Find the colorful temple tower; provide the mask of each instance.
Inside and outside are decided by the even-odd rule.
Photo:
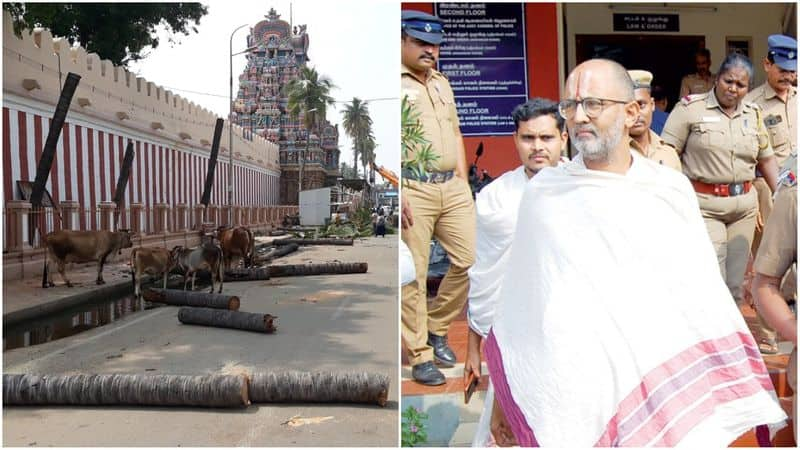
[[[325,120],[320,130],[306,130],[302,114],[296,119],[291,118],[287,110],[288,99],[284,87],[290,81],[298,78],[301,69],[308,61],[309,38],[304,25],[293,27],[281,18],[272,7],[264,20],[259,22],[252,28],[247,38],[248,51],[245,71],[239,77],[239,89],[234,104],[232,121],[253,133],[279,144],[279,162],[281,167],[280,188],[280,204],[298,204],[298,180],[300,169],[300,155],[305,154],[303,172],[303,190],[335,185],[339,174],[338,126]]]

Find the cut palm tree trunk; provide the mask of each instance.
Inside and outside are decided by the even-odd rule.
[[[175,306],[180,306],[203,307],[220,309],[238,311],[240,304],[240,297],[221,294],[215,294],[203,292],[187,291],[172,289],[151,288],[143,292],[143,298],[148,301],[153,302],[164,303]]]
[[[131,405],[178,406],[232,407],[249,405],[247,376],[243,374],[235,375],[202,375],[198,376],[180,375],[93,374],[55,375],[3,374],[3,405]]]
[[[298,250],[299,249],[299,245],[295,243],[291,243],[293,244],[281,245],[276,248],[272,250],[262,257],[258,258],[267,260],[274,259],[280,257],[285,256]]]
[[[311,264],[281,265],[272,265],[268,266],[270,277],[300,276],[338,274],[366,273],[369,265],[365,262],[357,263],[333,263]]]
[[[287,238],[283,239],[278,239],[271,241],[275,245],[286,245],[290,244],[307,245],[353,245],[353,239],[330,238],[312,239],[302,239]]]
[[[225,271],[225,282],[242,281],[268,280],[270,276],[269,268],[257,268],[232,269]]]
[[[325,402],[377,404],[384,407],[387,401],[389,386],[389,379],[387,375],[363,372],[357,373],[344,373],[322,372],[315,373],[301,372],[284,372],[280,373],[263,373],[253,374],[250,383],[250,392],[251,400],[255,403],[312,403]]]
[[[230,328],[267,333],[273,333],[276,329],[273,321],[278,317],[267,314],[253,313],[234,311],[229,311],[206,308],[179,308],[178,318],[181,323],[188,324],[218,327],[223,328]]]

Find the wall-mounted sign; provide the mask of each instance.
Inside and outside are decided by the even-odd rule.
[[[444,21],[445,37],[440,49],[439,70],[447,76],[454,91],[462,135],[498,135],[511,134],[515,131],[511,112],[516,105],[523,103],[528,99],[528,90],[525,40],[524,3],[435,3],[435,13]]]
[[[656,32],[679,32],[679,14],[645,14],[623,13],[615,13],[613,16],[613,31],[633,31]]]

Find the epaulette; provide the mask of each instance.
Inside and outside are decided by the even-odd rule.
[[[752,109],[759,111],[763,110],[762,109],[761,107],[758,103],[751,101],[744,101],[743,99],[743,102],[744,106],[749,107]]]
[[[700,94],[690,94],[685,96],[681,98],[681,103],[685,105],[688,105],[695,102],[705,98],[707,97],[708,93],[702,93]]]
[[[433,76],[437,76],[436,75],[440,76],[449,82],[449,78],[443,73],[437,70],[433,69],[431,69],[433,72]]]

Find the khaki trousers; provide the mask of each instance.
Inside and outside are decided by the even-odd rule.
[[[730,197],[719,197],[708,194],[696,193],[703,218],[711,240],[716,251],[721,273],[733,297],[738,303],[742,298],[742,285],[752,243],[756,223],[757,205],[757,193],[752,189],[746,194]]]
[[[416,280],[402,288],[402,335],[409,353],[409,363],[414,365],[433,360],[433,349],[427,344],[428,332],[442,336],[446,335],[451,323],[461,311],[466,301],[469,287],[468,270],[474,261],[475,243],[475,209],[469,186],[463,179],[456,177],[442,184],[422,183],[403,179],[402,194],[408,201],[411,208],[414,225],[402,231],[402,238],[412,254],[416,271]],[[428,309],[426,285],[431,237],[436,237],[449,256],[450,267],[439,287],[437,296]]]
[[[753,186],[757,192],[758,204],[758,211],[761,215],[763,223],[766,226],[767,220],[771,213],[773,208],[773,203],[772,192],[763,177],[757,177],[753,182]],[[767,324],[760,312],[756,309],[758,322],[758,339],[763,340],[774,341],[777,337],[777,332]],[[756,257],[763,233],[757,230],[754,233],[753,242],[751,248],[752,254],[754,258]]]

